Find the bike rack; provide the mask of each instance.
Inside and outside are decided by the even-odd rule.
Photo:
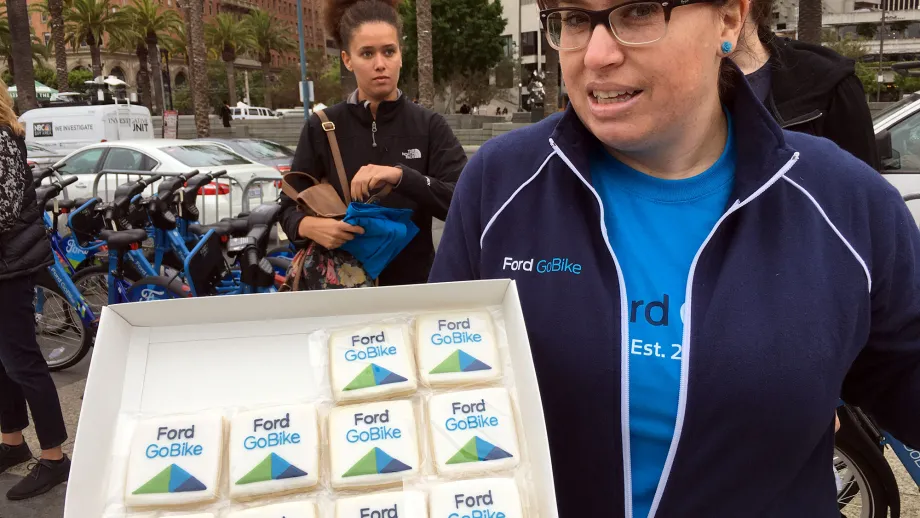
[[[242,206],[244,212],[250,212],[250,198],[249,193],[251,188],[258,184],[281,182],[281,177],[254,177],[248,181],[243,188],[243,195]],[[265,192],[263,188],[260,193],[259,198],[259,204],[263,204]],[[277,199],[280,195],[280,188],[279,188],[273,201],[277,201]]]
[[[208,216],[207,205],[205,201],[208,195],[199,195],[197,200],[200,216],[199,222],[203,224],[217,223],[223,217],[233,217],[237,216],[233,211],[236,187],[240,189],[243,196],[242,208],[248,206],[245,199],[246,191],[242,190],[243,186],[235,178],[224,176],[214,180],[212,184],[223,184],[229,187],[227,214],[221,214],[221,195],[214,195],[213,221]],[[93,182],[92,196],[103,198],[103,201],[110,201],[103,196],[99,196],[99,183],[104,179],[104,193],[114,193],[114,189],[109,191],[109,177],[114,176],[114,187],[126,182],[135,181],[140,178],[161,175],[165,177],[174,177],[189,173],[150,171],[107,170],[103,170],[96,175]],[[152,196],[156,191],[154,187],[155,183],[147,187]],[[120,180],[122,176],[126,178]]]

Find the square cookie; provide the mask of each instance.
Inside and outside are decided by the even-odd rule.
[[[263,495],[285,493],[314,486],[319,480],[319,454],[317,412],[314,405],[300,404],[274,407],[238,413],[232,420],[229,446],[230,466],[230,494],[232,498],[245,498]]]
[[[503,478],[492,478],[461,481],[442,484],[437,486],[431,490],[430,499],[430,518],[487,517],[523,518],[523,513],[520,496],[516,483],[513,479]]]
[[[418,340],[417,349],[419,362],[420,378],[426,385],[437,386],[458,385],[490,381],[500,378],[502,373],[502,364],[496,341],[492,320],[488,312],[482,311],[431,314],[419,316],[417,320]]]
[[[509,393],[505,388],[483,389],[439,394],[431,397],[428,403],[428,413],[436,468],[440,474],[454,474],[511,469],[519,465],[518,431]]]
[[[378,325],[357,328],[336,332],[329,338],[331,373],[333,391],[336,401],[345,402],[371,399],[406,394],[414,391],[417,387],[416,369],[407,325]]]
[[[218,496],[218,484],[220,476],[224,437],[224,420],[220,414],[203,413],[195,415],[169,416],[148,419],[138,423],[132,442],[127,472],[125,503],[130,506],[157,506],[180,505],[212,501]]]
[[[297,502],[289,502],[251,508],[229,513],[226,518],[317,518],[315,503],[306,501],[299,501]]]
[[[347,498],[341,498],[336,501],[335,510],[335,518],[428,518],[427,504],[425,494],[419,491],[403,491],[371,494]]]
[[[334,488],[369,487],[391,484],[416,475],[419,469],[419,452],[415,411],[411,402],[403,400],[361,404],[335,408],[329,416],[329,437],[331,464],[331,483]]]

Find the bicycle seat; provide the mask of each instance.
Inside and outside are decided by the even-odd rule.
[[[223,221],[213,225],[195,224],[190,224],[188,227],[188,231],[192,234],[202,237],[207,234],[207,232],[213,229],[218,237],[223,238],[229,236],[231,233],[231,229],[229,224]]]
[[[139,244],[146,240],[148,236],[146,230],[142,229],[133,229],[129,230],[117,231],[106,230],[101,232],[101,236],[108,244],[109,248],[120,251],[124,251],[130,249],[134,245]]]
[[[76,203],[77,200],[57,200],[58,211],[67,211],[71,210],[76,207],[83,205]],[[54,212],[55,199],[50,200],[46,201],[44,208],[46,212]]]

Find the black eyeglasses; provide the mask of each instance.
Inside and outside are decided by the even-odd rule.
[[[628,2],[608,9],[598,11],[569,7],[544,9],[540,11],[540,19],[549,43],[558,50],[577,50],[587,46],[596,26],[600,24],[607,24],[617,40],[626,45],[641,45],[655,42],[665,37],[672,10],[677,7],[699,3],[708,3],[715,0],[661,0],[655,1],[640,0]]]

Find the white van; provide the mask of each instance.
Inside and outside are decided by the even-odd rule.
[[[243,106],[239,106],[231,109],[232,117],[233,120],[273,119],[277,118],[275,112],[267,108],[261,107]]]
[[[107,105],[55,107],[34,109],[23,114],[19,119],[26,129],[26,142],[38,144],[53,150],[66,152],[94,143],[131,139],[154,139],[153,126],[149,110],[141,105],[109,104]]]

